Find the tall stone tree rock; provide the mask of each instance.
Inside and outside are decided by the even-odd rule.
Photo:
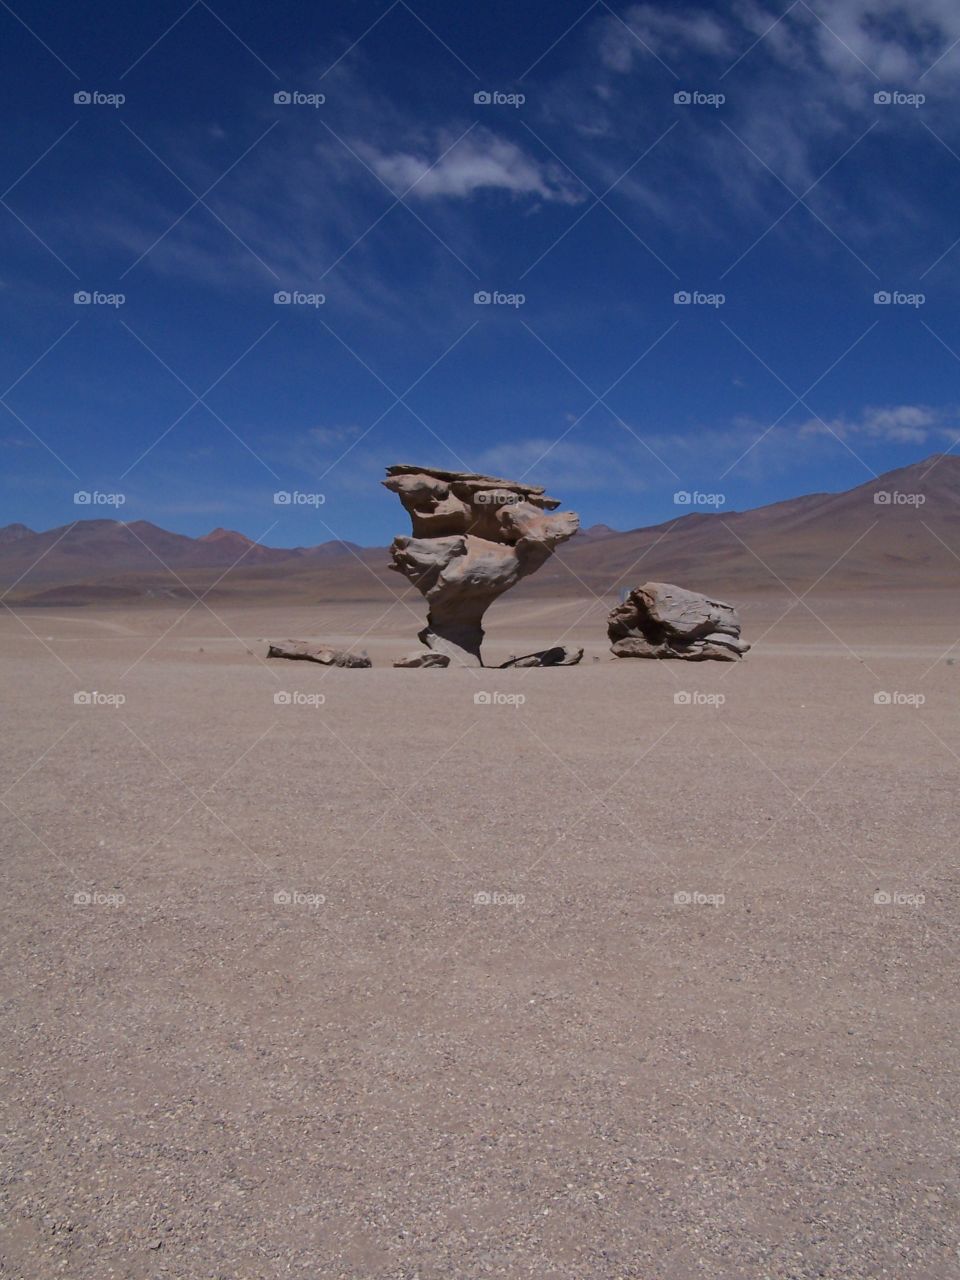
[[[383,484],[399,497],[412,522],[412,536],[396,536],[391,546],[392,568],[408,577],[428,601],[427,627],[418,635],[424,644],[460,665],[481,666],[482,619],[489,605],[522,578],[538,570],[559,544],[577,533],[580,518],[573,512],[556,512],[560,502],[544,495],[544,488],[473,473],[400,465],[389,467]]]

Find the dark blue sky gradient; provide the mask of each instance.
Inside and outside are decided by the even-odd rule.
[[[0,356],[3,522],[44,528],[115,511],[77,508],[75,490],[124,494],[120,514],[196,535],[222,524],[277,545],[386,540],[399,528],[395,500],[376,484],[391,461],[474,468],[542,482],[585,519],[626,529],[675,516],[676,490],[721,494],[728,510],[846,486],[953,445],[959,433],[960,133],[957,110],[960,10],[943,0],[918,0],[907,13],[894,3],[828,0],[790,8],[768,5],[386,2],[53,5],[25,0],[0,12],[4,54],[0,295],[5,337]],[[277,507],[275,490],[325,494],[324,506]],[[324,294],[323,306],[274,304],[280,290]],[[74,304],[79,290],[125,295],[123,306]],[[322,106],[275,104],[276,91],[326,95]],[[476,291],[525,295],[521,306],[474,304]],[[76,91],[126,95],[122,106],[74,103]],[[675,304],[678,290],[725,295],[722,305]],[[474,103],[477,91],[525,95],[522,106]],[[673,101],[680,90],[726,96],[721,106]],[[924,295],[923,303],[874,303],[879,291]],[[923,94],[923,104],[875,102],[884,93]]]

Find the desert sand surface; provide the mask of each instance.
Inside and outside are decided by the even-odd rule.
[[[586,647],[581,666],[556,670],[392,670],[390,661],[415,648],[423,602],[219,608],[32,609],[0,618],[5,738],[1,816],[7,908],[4,1049],[13,1113],[4,1146],[8,1275],[76,1280],[319,1277],[395,1280],[533,1276],[540,1280],[957,1276],[956,976],[960,904],[956,860],[960,604],[954,592],[789,594],[775,590],[737,599],[752,652],[739,664],[611,660],[602,623],[612,598],[501,601],[487,615],[487,662],[561,641]],[[372,671],[264,661],[267,638],[315,638],[368,650]],[[126,699],[76,705],[77,691]]]

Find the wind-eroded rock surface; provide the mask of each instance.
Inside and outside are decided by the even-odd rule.
[[[608,633],[613,653],[619,657],[674,658],[697,661],[711,659],[736,662],[751,646],[740,639],[741,624],[736,609],[731,605],[668,583],[648,582],[634,589],[623,602],[611,611],[608,618]]]
[[[550,556],[557,545],[576,534],[580,522],[575,512],[554,513],[560,502],[545,495],[543,488],[473,473],[400,465],[389,467],[384,485],[398,496],[411,518],[413,536],[397,536],[391,546],[392,568],[408,577],[429,602],[427,626],[419,635],[421,642],[462,665],[481,666],[480,649],[483,637],[482,618],[490,604],[523,577],[535,572]]]

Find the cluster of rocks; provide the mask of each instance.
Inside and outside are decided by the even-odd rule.
[[[397,495],[411,519],[412,536],[397,536],[391,545],[392,569],[405,575],[428,601],[427,625],[418,635],[425,648],[400,658],[392,665],[403,668],[442,668],[452,664],[481,667],[482,619],[489,605],[522,578],[541,568],[559,544],[577,533],[580,518],[573,512],[554,513],[561,503],[545,495],[544,488],[480,474],[404,465],[390,466],[383,484]],[[734,606],[671,584],[650,581],[632,590],[607,618],[613,655],[627,657],[736,661],[751,647],[740,638],[740,621]],[[267,657],[306,660],[339,667],[371,667],[368,656],[301,641],[287,641],[270,645]],[[584,650],[559,646],[507,660],[503,668],[569,666],[580,662]]]
[[[574,665],[582,659],[583,648],[575,649],[563,646],[556,647],[519,657],[514,656],[500,665],[500,669],[515,667],[538,667]],[[447,667],[451,662],[451,656],[446,653],[428,649],[416,651],[394,662],[392,666],[405,668],[420,667]]]
[[[621,604],[612,610],[608,618],[608,633],[615,657],[627,657],[737,661],[751,646],[740,639],[741,623],[735,608],[731,605],[671,584],[649,582],[632,590]]]

